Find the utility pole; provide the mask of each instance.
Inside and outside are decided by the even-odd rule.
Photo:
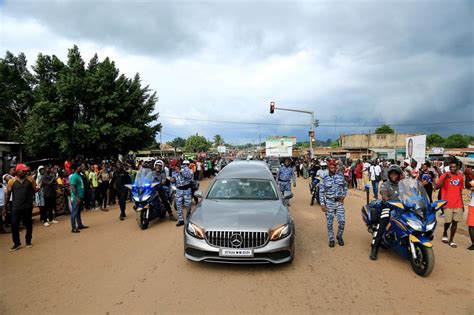
[[[286,111],[303,113],[311,115],[310,131],[311,132],[309,133],[314,135],[314,124],[315,126],[314,112],[312,111],[299,110],[293,109],[283,108],[279,107],[277,108],[274,101],[270,102],[270,114],[273,114],[275,110],[279,110]],[[314,156],[313,147],[312,142],[315,137],[314,138],[310,137],[309,141],[310,149],[310,154],[311,160]]]

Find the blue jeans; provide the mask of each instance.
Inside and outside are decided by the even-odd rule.
[[[82,226],[81,215],[80,213],[82,209],[82,200],[77,200],[75,197],[73,200],[72,198],[71,217],[71,225],[72,229],[76,229]]]
[[[376,199],[378,199],[379,183],[379,181],[377,180],[373,181],[372,182],[372,186],[375,200]]]

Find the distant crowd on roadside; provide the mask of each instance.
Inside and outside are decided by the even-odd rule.
[[[378,199],[380,185],[388,180],[388,171],[391,165],[398,165],[403,173],[402,178],[410,178],[419,181],[426,191],[431,204],[434,198],[433,194],[437,191],[436,200],[448,200],[447,204],[441,211],[441,215],[444,219],[444,228],[442,241],[453,247],[457,247],[453,240],[457,230],[457,223],[462,221],[465,209],[463,197],[463,189],[470,190],[470,200],[468,206],[467,223],[472,244],[468,249],[474,250],[474,173],[470,165],[464,165],[453,156],[443,161],[438,161],[419,163],[413,159],[408,159],[401,161],[375,159],[371,160],[364,159],[356,160],[337,161],[337,172],[344,175],[347,187],[359,190],[369,189],[372,193],[374,199]],[[298,177],[318,177],[322,178],[328,174],[327,167],[327,158],[309,160],[297,160],[293,162]],[[448,238],[448,230],[450,230],[450,237]]]
[[[45,228],[60,222],[56,219],[62,215],[71,215],[71,222],[72,232],[77,233],[88,227],[82,223],[81,210],[109,212],[109,206],[119,204],[121,209],[121,219],[124,212],[124,199],[131,198],[129,191],[123,186],[127,183],[133,183],[137,173],[143,166],[144,161],[127,159],[122,161],[114,159],[95,160],[81,157],[74,159],[68,159],[61,164],[55,163],[40,165],[34,169],[24,164],[12,165],[2,177],[0,184],[0,233],[13,233],[14,247],[19,244],[19,235],[20,221],[27,230],[27,247],[31,246],[32,222],[33,207],[39,209],[41,223]],[[186,161],[196,181],[213,177],[228,163],[220,157],[213,158],[202,158]],[[174,160],[157,156],[153,161],[159,160],[163,162],[166,170]]]

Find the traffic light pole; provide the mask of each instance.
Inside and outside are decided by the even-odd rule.
[[[275,103],[273,102],[271,102],[271,112],[272,114],[272,109],[274,110],[278,110],[294,112],[303,113],[311,115],[311,119],[310,130],[314,135],[314,123],[315,125],[314,112],[312,111],[308,111],[292,109],[277,107],[275,107]],[[314,156],[312,141],[312,140],[311,136],[309,140],[310,146],[310,157],[313,158]]]

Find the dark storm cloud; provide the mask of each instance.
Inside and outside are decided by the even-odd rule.
[[[299,116],[281,114],[268,117],[266,105],[273,97],[280,103],[314,110],[321,122],[328,122],[372,124],[376,123],[433,122],[473,120],[474,113],[474,1],[374,1],[356,2],[348,1],[314,2],[244,1],[133,2],[127,1],[7,1],[2,9],[4,15],[22,19],[33,19],[56,34],[68,39],[89,41],[102,45],[112,46],[125,53],[150,57],[162,64],[172,64],[178,60],[204,66],[195,71],[201,71],[216,92],[205,94],[200,91],[190,97],[193,103],[198,99],[201,112],[209,118],[217,115],[222,119],[235,120],[235,108],[239,108],[239,120],[265,121],[293,123]],[[457,126],[432,127],[421,126],[417,127],[400,127],[401,131],[437,132],[450,133],[457,131],[474,133],[474,126]],[[322,137],[335,137],[338,132],[368,131],[372,127],[350,128],[321,127]],[[172,82],[182,82],[184,89],[201,84],[199,76],[188,80],[179,71],[187,72],[186,67],[176,70],[176,77]],[[235,81],[237,86],[245,89],[240,96],[229,99],[231,84],[223,84],[221,71],[228,71],[226,81]],[[262,127],[257,133],[295,132],[304,136],[306,131]],[[179,103],[187,103],[186,95],[179,95],[182,99],[161,105],[160,111],[170,110]],[[195,133],[195,128],[206,124],[183,126],[183,133]],[[254,76],[266,72],[261,81],[269,81],[267,85],[254,83]],[[236,138],[238,130],[226,127],[223,131]],[[219,127],[207,124],[208,133],[219,132]],[[166,90],[162,90],[161,99],[167,100]],[[248,128],[248,138],[255,131]],[[269,71],[281,68],[282,72]]]

